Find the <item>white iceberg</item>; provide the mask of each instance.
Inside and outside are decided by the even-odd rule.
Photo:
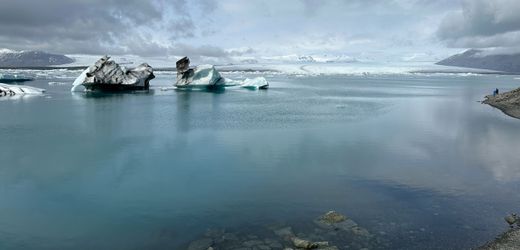
[[[175,85],[179,88],[188,87],[217,87],[224,86],[224,82],[222,77],[218,71],[217,71],[213,65],[200,65],[194,69],[190,69],[182,73],[177,73],[177,81]]]
[[[270,86],[264,77],[258,77],[241,81],[223,78],[213,65],[200,65],[192,69],[188,68],[190,62],[187,56],[177,61],[177,80],[174,87],[181,88],[206,88],[211,89],[235,86],[239,86],[245,88],[254,90],[261,89],[266,89]]]
[[[107,56],[104,56],[91,66],[81,73],[79,77],[74,82],[71,91],[78,91],[86,89],[91,90],[125,91],[126,90],[145,90],[149,89],[149,81],[155,78],[152,67],[145,63],[142,64],[132,69],[128,69],[121,67]]]
[[[247,78],[242,82],[241,87],[245,87],[244,88],[256,90],[257,89],[267,89],[269,86],[269,84],[267,80],[263,77],[257,77],[251,79]]]
[[[0,83],[0,97],[7,96],[31,95],[39,95],[45,92],[45,89],[42,89],[28,86],[20,85],[14,85],[4,84]]]

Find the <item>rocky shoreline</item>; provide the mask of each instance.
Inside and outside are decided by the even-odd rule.
[[[520,249],[520,228],[515,228],[517,229],[511,229],[504,233],[500,235],[495,239],[476,249],[479,250],[495,250],[502,249],[506,250],[511,249]]]
[[[494,107],[499,109],[504,113],[512,117],[520,119],[520,88],[514,90],[500,94],[494,95],[490,95],[486,96],[484,101],[481,103],[487,104]]]
[[[312,226],[308,228],[299,228],[284,224],[268,225],[262,230],[254,233],[241,231],[233,232],[228,232],[225,230],[209,230],[197,240],[191,242],[186,248],[189,250],[216,250],[220,249],[253,250],[269,250],[316,249],[327,250],[350,249],[378,249],[384,245],[377,237],[348,217],[334,211],[329,211],[311,222]]]

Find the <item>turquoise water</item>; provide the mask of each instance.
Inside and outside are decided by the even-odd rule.
[[[292,225],[294,232],[312,227],[312,220],[327,211],[335,210],[349,216],[373,235],[373,248],[398,249],[458,249],[478,246],[506,229],[502,216],[520,209],[520,153],[520,122],[478,102],[496,87],[504,91],[520,85],[515,76],[441,75],[307,76],[266,74],[272,88],[264,92],[234,89],[218,92],[162,91],[159,87],[169,85],[175,77],[172,73],[160,73],[152,83],[153,89],[148,93],[122,94],[71,94],[69,89],[75,73],[52,74],[25,84],[48,89],[44,96],[0,100],[0,249],[183,249],[192,241],[200,238],[208,229],[262,235],[271,224]],[[229,75],[234,78],[249,76],[237,73]],[[349,243],[333,242],[341,248]]]

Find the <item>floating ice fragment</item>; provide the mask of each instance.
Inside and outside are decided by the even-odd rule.
[[[32,81],[33,79],[34,78],[21,74],[8,74],[0,73],[0,82],[3,83],[10,83],[21,82]]]
[[[6,96],[27,95],[39,95],[45,92],[45,90],[43,89],[28,86],[20,85],[12,85],[4,84],[0,83],[0,97]]]
[[[121,67],[107,56],[104,56],[91,66],[81,73],[79,77],[74,82],[71,91],[80,91],[82,86],[88,90],[105,90],[114,91],[137,90],[145,90],[149,89],[149,81],[155,78],[152,67],[145,63],[142,64],[132,69],[128,69]]]
[[[241,86],[248,89],[254,89],[252,90],[261,89],[266,89],[269,87],[269,83],[267,81],[264,77],[257,77],[250,79],[248,78],[242,82]]]
[[[223,87],[225,82],[222,81],[222,77],[218,71],[217,71],[213,65],[201,65],[193,69],[189,69],[183,72],[178,71],[177,78],[176,87],[180,88],[191,87],[209,87],[207,88],[216,87]]]
[[[241,87],[254,90],[259,89],[267,89],[269,85],[267,81],[264,77],[259,77],[242,81],[223,78],[213,65],[201,65],[194,68],[189,68],[189,58],[185,57],[177,61],[177,80],[175,84],[176,88],[217,88],[237,86],[241,86]]]

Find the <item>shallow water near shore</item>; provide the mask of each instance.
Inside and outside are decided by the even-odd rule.
[[[520,81],[513,76],[445,74],[413,74],[357,76],[339,75],[304,76],[265,73],[272,88],[263,92],[236,88],[218,92],[160,90],[174,81],[174,73],[162,71],[152,83],[152,91],[132,94],[98,94],[70,93],[73,74],[50,75],[25,84],[48,89],[44,96],[0,100],[0,249],[183,249],[192,241],[199,239],[210,229],[263,238],[274,225],[291,226],[296,233],[313,231],[313,219],[331,209],[348,216],[373,235],[373,248],[400,249],[468,249],[482,244],[507,228],[502,218],[505,214],[520,210],[520,132],[520,121],[479,102],[496,88],[504,91],[519,87]],[[250,77],[257,74],[226,73],[231,78]],[[346,242],[332,242],[341,249],[357,247]]]

